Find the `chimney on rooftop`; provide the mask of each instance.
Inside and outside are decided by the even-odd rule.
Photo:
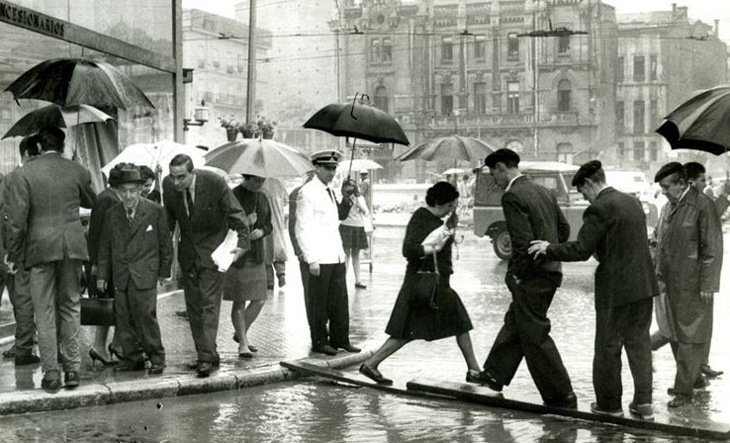
[[[714,32],[715,38],[719,38],[719,19],[716,19],[714,20],[715,24]]]

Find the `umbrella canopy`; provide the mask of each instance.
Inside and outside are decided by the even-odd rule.
[[[113,118],[107,114],[92,106],[86,105],[71,106],[63,108],[58,105],[53,104],[32,111],[25,115],[12,126],[5,134],[2,139],[18,136],[27,136],[35,133],[47,126],[53,126],[61,128],[67,128],[75,125],[96,122],[104,122]]]
[[[351,160],[344,160],[339,163],[337,167],[337,171],[344,171],[353,170],[358,171],[367,170],[382,169],[382,166],[378,163],[374,161],[367,159],[355,159]]]
[[[122,109],[137,105],[154,107],[146,95],[132,81],[129,77],[117,68],[106,62],[76,58],[59,58],[42,62],[24,73],[6,88],[16,100],[22,98],[48,101],[65,107],[84,104],[101,107],[114,107]]]
[[[297,177],[314,168],[308,156],[294,148],[270,139],[243,139],[225,144],[205,154],[206,165],[219,168],[230,174],[247,174],[265,177]]]
[[[455,168],[449,168],[441,173],[441,175],[444,175],[463,174],[471,172],[471,169]]]
[[[169,163],[172,158],[179,154],[185,154],[191,157],[196,168],[205,164],[203,157],[206,151],[193,146],[180,144],[169,140],[165,140],[155,143],[143,143],[130,145],[125,148],[119,155],[103,166],[102,171],[108,176],[109,172],[116,164],[124,162],[139,165],[145,165],[156,171],[159,165],[162,177],[166,176],[169,172]]]
[[[730,150],[730,86],[719,86],[698,93],[677,107],[665,117],[665,121],[656,131],[668,141],[672,149],[694,149],[720,155]]]
[[[445,160],[483,161],[486,156],[495,150],[486,143],[476,138],[452,135],[450,136],[430,140],[420,144],[398,156],[395,160],[404,161],[419,159],[428,161],[441,160]]]
[[[382,110],[366,105],[352,102],[345,104],[330,104],[316,112],[302,127],[321,130],[336,136],[341,136],[367,140],[376,143],[395,143],[405,145],[409,144],[407,137],[398,123],[394,118]]]

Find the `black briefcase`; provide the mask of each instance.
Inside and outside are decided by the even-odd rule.
[[[114,298],[80,298],[80,321],[81,325],[112,326],[115,324],[114,311]]]

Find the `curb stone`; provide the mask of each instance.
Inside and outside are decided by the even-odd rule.
[[[122,382],[82,385],[72,390],[61,389],[57,394],[49,394],[40,389],[34,390],[0,393],[0,416],[97,406],[150,399],[165,398],[223,391],[229,391],[278,382],[301,379],[307,377],[295,373],[276,364],[272,364],[263,368],[231,370],[224,369],[216,372],[211,377],[201,379],[192,374],[143,378]],[[357,354],[350,354],[327,359],[305,358],[301,360],[314,365],[336,369],[344,368],[362,363],[372,355],[372,351],[363,351]]]

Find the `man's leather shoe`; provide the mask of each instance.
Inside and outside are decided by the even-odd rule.
[[[337,355],[337,350],[329,345],[324,345],[313,348],[313,352],[318,353],[320,353],[328,355],[333,355],[331,356]]]
[[[369,366],[365,364],[362,364],[359,369],[359,372],[363,375],[369,378],[374,381],[378,384],[389,385],[393,384],[392,380],[384,377],[378,370]]]
[[[357,353],[361,352],[361,349],[350,344],[346,344],[348,345],[332,346],[336,349],[342,349],[348,352],[353,353]]]
[[[198,377],[203,378],[208,377],[211,373],[213,369],[213,367],[212,363],[208,362],[200,361],[199,363],[198,361],[197,373]]]
[[[16,355],[17,349],[15,345],[12,346],[12,347],[2,353],[3,358],[14,358]]]
[[[554,397],[543,402],[548,406],[569,409],[577,409],[577,399],[576,395],[572,392],[561,396]]]
[[[14,361],[15,366],[19,366],[30,365],[40,363],[40,359],[37,355],[29,354],[22,355],[16,354]]]
[[[67,389],[72,389],[78,387],[80,383],[80,378],[78,372],[74,371],[68,371],[67,373],[66,371],[64,378],[65,378],[64,382],[66,382],[64,384]]]
[[[56,393],[60,390],[61,386],[60,373],[56,370],[49,370],[44,376],[41,382],[41,386],[46,392],[51,393]]]
[[[117,366],[116,366],[115,370],[123,372],[127,372],[140,371],[145,369],[145,364],[144,360],[135,360],[137,361],[129,360],[124,360]]]
[[[493,391],[497,392],[501,392],[503,387],[494,377],[485,370],[475,374],[471,371],[467,372],[466,381],[470,383],[480,384],[487,387]]]
[[[152,364],[148,371],[149,376],[150,375],[159,375],[163,373],[165,367],[166,367],[164,363],[155,363],[157,364]]]
[[[706,376],[711,378],[715,378],[720,376],[725,372],[723,371],[715,370],[710,367],[709,364],[705,364],[701,366],[701,372]]]
[[[681,394],[676,394],[673,399],[668,402],[667,406],[670,408],[675,408],[685,406],[691,404],[692,400],[690,396],[685,395]]]
[[[623,411],[621,408],[615,409],[610,409],[601,407],[597,402],[592,402],[590,406],[592,413],[606,415],[616,417],[623,417]]]
[[[647,421],[654,421],[653,408],[651,403],[638,404],[632,401],[629,406],[629,410],[631,415]]]

